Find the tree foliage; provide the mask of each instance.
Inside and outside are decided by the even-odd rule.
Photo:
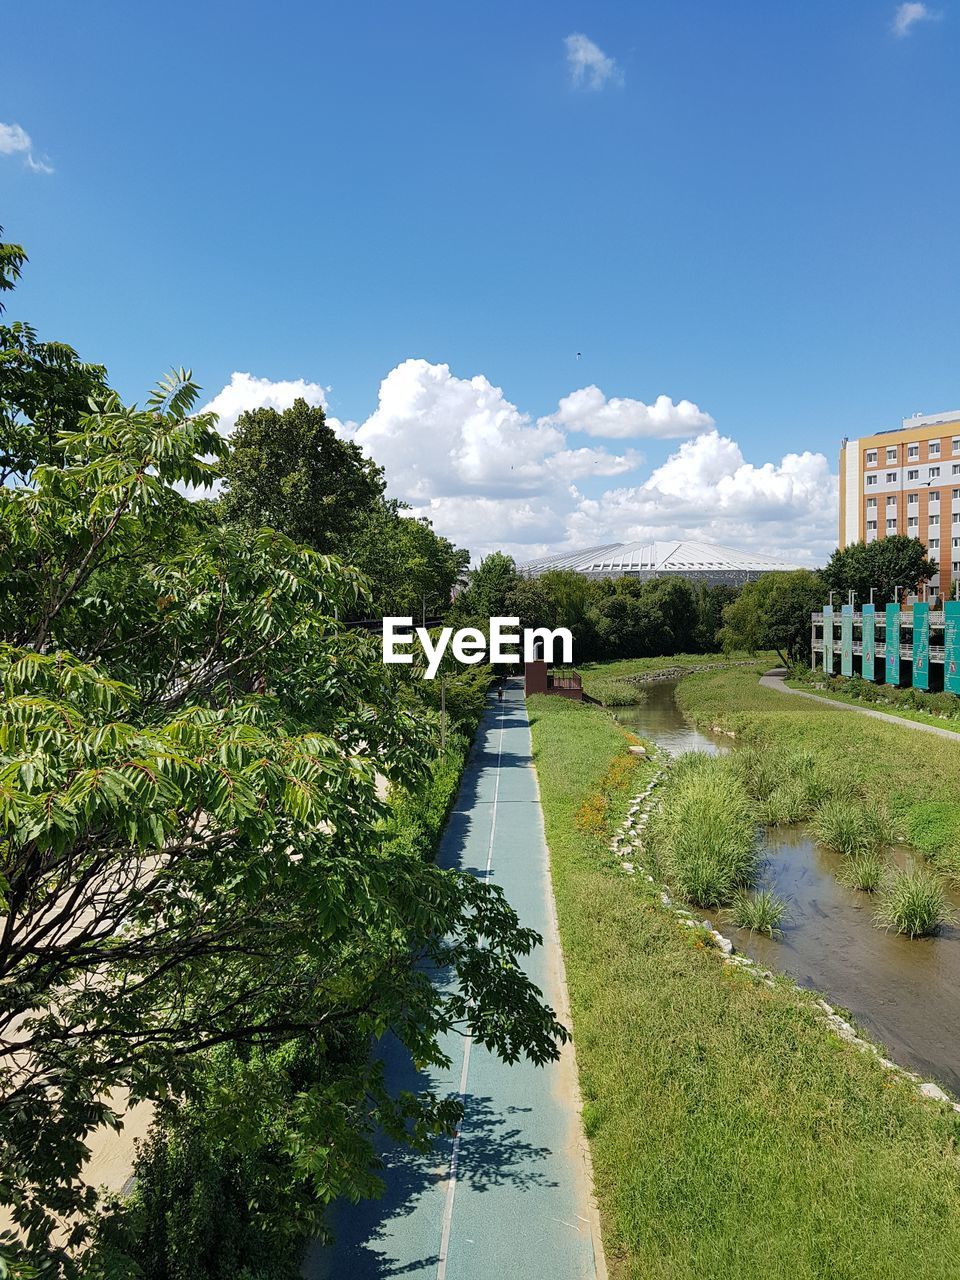
[[[824,586],[820,574],[801,568],[795,571],[768,573],[745,585],[736,599],[724,608],[724,626],[721,633],[721,641],[726,649],[755,651],[774,649],[785,663],[792,664],[802,661],[809,656],[812,613],[822,607]]]
[[[851,589],[860,603],[869,601],[872,588],[874,601],[878,606],[891,602],[897,589],[903,592],[915,592],[937,572],[937,565],[928,559],[925,546],[920,540],[903,535],[891,535],[868,543],[858,542],[834,551],[822,574],[826,589],[840,592],[844,598]]]
[[[323,408],[297,398],[291,408],[281,411],[266,406],[239,415],[224,464],[223,510],[227,519],[251,527],[270,526],[293,540],[322,552],[343,552],[351,534],[356,530],[364,514],[376,508],[384,491],[383,472],[354,443],[340,439],[327,422]]]
[[[377,787],[381,775],[414,792],[430,785],[436,738],[435,715],[400,692],[374,638],[341,623],[363,600],[363,574],[270,528],[215,523],[215,511],[190,505],[177,487],[214,481],[228,450],[211,416],[194,414],[198,388],[178,370],[139,409],[106,392],[54,434],[55,461],[37,458],[19,482],[0,487],[0,1091],[0,1204],[10,1207],[18,1232],[0,1245],[21,1260],[75,1275],[96,1196],[82,1176],[92,1133],[121,1121],[122,1098],[159,1105],[161,1122],[144,1157],[158,1170],[174,1151],[189,1151],[193,1171],[218,1160],[249,1196],[278,1206],[272,1230],[294,1234],[315,1225],[328,1199],[376,1192],[373,1136],[381,1130],[418,1145],[457,1122],[458,1105],[445,1097],[391,1093],[370,1044],[393,1033],[419,1065],[445,1064],[438,1037],[459,1027],[508,1060],[553,1058],[564,1032],[517,962],[536,943],[494,885],[434,866],[419,840],[401,839]],[[103,1223],[86,1274],[134,1274],[126,1243],[144,1240],[125,1206]],[[217,1203],[210,1199],[193,1226],[218,1228]],[[331,535],[341,518],[327,506],[322,527]],[[381,482],[362,465],[373,495]]]

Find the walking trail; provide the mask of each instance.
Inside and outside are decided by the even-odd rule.
[[[445,1045],[453,1064],[446,1073],[430,1072],[429,1081],[445,1093],[460,1094],[466,1109],[458,1137],[444,1140],[426,1157],[383,1146],[385,1194],[381,1200],[338,1206],[330,1219],[336,1242],[310,1250],[303,1273],[308,1280],[366,1280],[400,1276],[438,1280],[606,1280],[592,1191],[588,1152],[581,1128],[573,1046],[567,1045],[559,1062],[540,1069],[525,1061],[509,1067],[477,1043],[452,1035]],[[536,775],[532,765],[530,730],[521,686],[515,681],[507,684],[503,703],[488,703],[439,851],[440,865],[461,868],[500,884],[523,924],[537,930],[545,940],[524,966],[566,1025],[570,1023]],[[381,1052],[393,1087],[423,1088],[429,1078],[417,1074],[400,1046],[393,1040]]]
[[[960,742],[960,733],[932,725],[885,713],[868,708],[853,706],[849,704],[822,697],[814,693],[788,686],[784,680],[784,673],[782,669],[775,669],[762,676],[759,682],[762,686],[776,691],[814,700],[822,705],[874,718],[897,726],[910,728]]]

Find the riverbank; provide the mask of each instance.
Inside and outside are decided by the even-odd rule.
[[[960,746],[951,740],[867,716],[846,716],[814,699],[788,696],[759,684],[755,674],[745,669],[689,675],[678,687],[677,700],[685,715],[699,728],[719,727],[741,744],[758,748],[770,777],[787,779],[798,753],[812,752],[822,771],[842,781],[848,796],[861,804],[889,812],[905,843],[920,852],[954,883],[960,883]]]
[[[776,654],[751,655],[744,652],[727,654],[684,654],[584,664],[578,668],[586,696],[608,708],[618,708],[640,705],[647,697],[646,687],[660,682],[669,682],[695,671],[724,669],[734,666],[745,666],[751,669],[765,669],[776,661]]]
[[[529,705],[567,971],[587,1130],[590,1137],[607,1256],[614,1277],[728,1277],[898,1277],[920,1271],[951,1275],[960,1242],[960,1175],[953,1155],[954,1113],[918,1099],[913,1090],[828,1031],[809,1000],[784,981],[767,987],[719,960],[697,931],[681,929],[640,877],[627,877],[608,851],[609,835],[655,766],[629,756],[629,737],[606,713],[559,699],[536,698]]]

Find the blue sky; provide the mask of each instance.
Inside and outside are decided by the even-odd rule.
[[[289,398],[298,379],[395,474],[394,489],[476,551],[501,543],[517,551],[624,537],[696,535],[815,560],[835,542],[832,480],[839,439],[958,404],[958,7],[857,0],[775,4],[733,0],[461,6],[448,3],[79,5],[41,1],[6,12],[0,120],[23,131],[0,136],[0,219],[32,260],[9,311],[107,364],[117,389],[134,399],[170,364],[189,364],[212,398],[240,372],[264,382],[233,382],[224,422],[248,401]],[[701,417],[641,413],[661,396],[694,402]],[[565,411],[559,402],[590,386],[603,393]],[[785,455],[807,451],[827,460],[783,464]]]

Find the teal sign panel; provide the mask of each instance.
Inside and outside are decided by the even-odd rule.
[[[841,674],[848,677],[853,675],[853,605],[847,604],[842,606],[841,613]]]
[[[824,671],[831,675],[833,671],[834,649],[833,620],[833,609],[831,605],[825,605],[823,609],[823,617],[824,621],[823,630],[823,663]]]
[[[960,694],[960,601],[953,600],[944,603],[944,644],[945,648],[944,665],[944,688],[951,693]]]
[[[900,654],[900,610],[897,604],[887,604],[885,611],[886,620],[885,671],[885,683],[897,686],[899,682]]]
[[[865,604],[862,609],[862,655],[861,670],[863,678],[871,681],[875,680],[875,607],[871,604]]]
[[[929,604],[917,602],[913,607],[913,642],[912,647],[913,661],[912,684],[916,688],[929,689],[929,653],[930,645]]]

